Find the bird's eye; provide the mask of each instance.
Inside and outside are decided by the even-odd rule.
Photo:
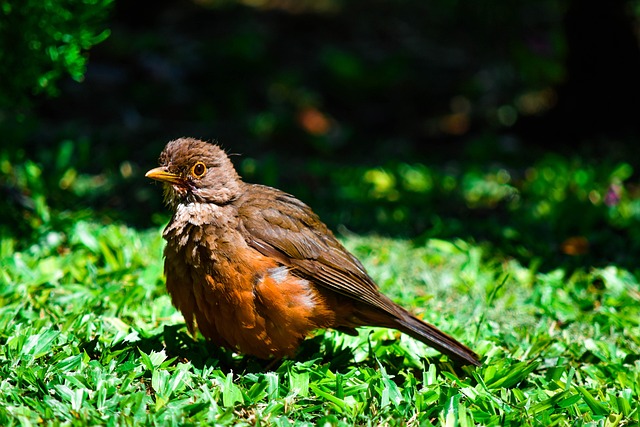
[[[196,178],[202,178],[205,174],[207,170],[206,165],[202,162],[198,162],[192,167],[191,171],[192,175]]]

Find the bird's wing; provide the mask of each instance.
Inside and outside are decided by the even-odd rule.
[[[368,275],[361,263],[342,246],[327,227],[307,205],[290,195],[270,187],[248,184],[250,188],[239,201],[239,223],[248,244],[266,256],[274,257],[284,264],[292,268],[292,272],[312,282],[361,302],[368,304],[399,316],[397,307],[389,300],[381,295],[376,284]]]

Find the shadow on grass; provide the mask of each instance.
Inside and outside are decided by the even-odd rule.
[[[355,363],[355,349],[321,334],[303,341],[295,356],[290,358],[262,360],[252,356],[240,355],[232,351],[215,345],[201,338],[193,339],[186,330],[184,324],[166,325],[161,333],[144,337],[136,341],[119,343],[109,349],[111,354],[121,353],[136,354],[140,352],[147,354],[165,352],[168,359],[175,358],[173,363],[190,362],[196,369],[215,368],[226,374],[232,372],[245,374],[252,373],[279,372],[290,369],[293,364],[309,362],[335,373],[346,372],[356,367],[379,370],[382,365],[385,371],[391,375],[410,370],[416,378],[422,376],[422,367],[407,362],[404,356],[392,350],[393,342],[378,343],[383,349],[376,352],[384,356],[377,356],[369,343],[368,357]],[[461,377],[469,375],[460,367],[435,359],[424,359],[425,363],[435,364],[438,371],[454,372]],[[84,344],[82,348],[91,358],[100,358],[96,351],[97,339]]]

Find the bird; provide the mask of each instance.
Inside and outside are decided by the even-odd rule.
[[[277,359],[294,356],[302,341],[319,329],[331,329],[357,336],[357,327],[370,326],[396,329],[444,353],[457,365],[482,365],[476,353],[434,326],[419,319],[384,295],[359,260],[346,249],[309,206],[290,194],[268,186],[244,182],[224,150],[215,143],[185,137],[169,141],[159,156],[159,166],[148,171],[145,176],[163,184],[164,201],[173,214],[163,233],[166,244],[164,251],[164,272],[167,290],[173,304],[182,314],[189,332],[195,336],[197,330],[215,345],[262,359]]]

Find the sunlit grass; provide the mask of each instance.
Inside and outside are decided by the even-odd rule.
[[[488,256],[483,247],[461,241],[431,240],[418,244],[403,240],[351,236],[344,243],[359,256],[386,293],[419,315],[473,347],[485,358],[482,368],[455,373],[442,355],[407,337],[386,329],[364,329],[357,338],[328,330],[305,342],[296,358],[272,365],[238,356],[188,336],[181,317],[172,306],[163,288],[160,230],[141,232],[119,225],[103,225],[80,221],[69,229],[47,234],[24,251],[3,255],[0,286],[0,425],[28,425],[42,422],[55,425],[159,425],[261,423],[283,425],[295,423],[343,425],[368,424],[447,425],[570,425],[587,423],[629,425],[640,421],[637,408],[640,391],[640,287],[634,275],[614,266],[590,270],[538,272],[515,261]]]
[[[0,158],[8,198],[1,201],[6,220],[0,227],[0,425],[82,425],[289,424],[326,425],[396,424],[419,425],[633,425],[639,423],[640,365],[640,287],[637,273],[639,194],[629,163],[591,162],[548,155],[522,168],[497,163],[484,165],[399,163],[343,168],[311,162],[295,192],[341,233],[345,245],[359,257],[385,293],[421,317],[474,348],[485,359],[482,368],[456,371],[440,353],[394,331],[368,328],[355,337],[324,330],[306,341],[295,358],[272,364],[234,354],[188,335],[183,321],[164,290],[161,229],[138,231],[119,219],[145,215],[145,224],[167,221],[141,201],[160,198],[156,186],[129,187],[141,168],[132,163],[110,172],[86,173],[71,161],[74,144],[64,143],[50,153],[52,168],[28,159]],[[239,166],[248,181],[267,183],[277,171],[253,159],[244,159]],[[128,208],[111,217],[108,210],[92,209],[92,200],[123,196],[113,188],[123,189]],[[352,234],[352,230],[375,230],[383,236],[417,235],[413,240]]]

